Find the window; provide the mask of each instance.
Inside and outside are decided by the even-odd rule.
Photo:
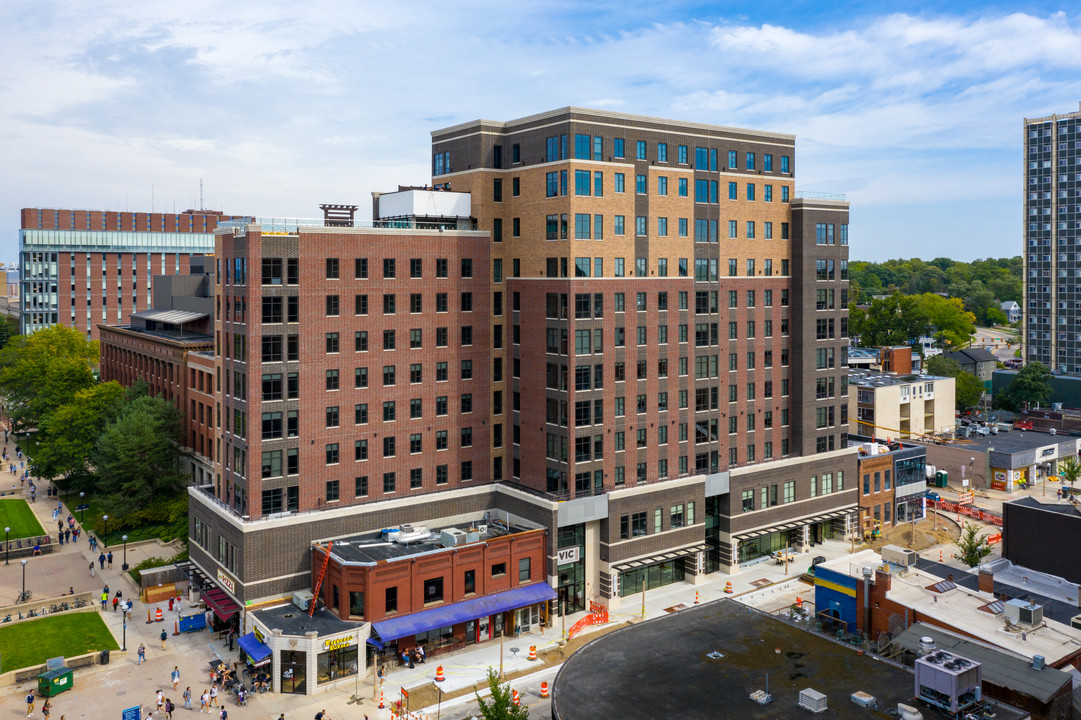
[[[519,558],[518,565],[518,579],[519,583],[529,582],[531,579],[531,558]]]
[[[332,443],[325,446],[325,454],[326,464],[337,464],[339,461],[339,445],[336,443]]]
[[[339,279],[339,258],[326,258],[325,264],[326,272],[326,279]]]
[[[646,141],[640,140],[636,142],[636,159],[643,160],[647,159],[646,154]]]
[[[491,575],[493,578],[498,577],[505,576],[507,571],[506,567],[506,563],[496,563],[491,566]]]
[[[336,369],[326,370],[326,390],[339,390],[339,371]]]
[[[636,174],[636,194],[647,194],[647,179],[646,175],[642,174]]]
[[[398,608],[397,601],[397,587],[387,587],[385,591],[385,612],[388,614],[396,613]]]
[[[339,496],[340,488],[338,480],[330,480],[326,482],[326,502],[334,502],[339,500]]]
[[[665,196],[668,194],[668,178],[664,176],[660,176],[658,179],[658,195]]]
[[[617,193],[625,193],[625,173],[614,173],[614,191]]]
[[[327,354],[336,353],[340,351],[339,333],[333,332],[335,333],[327,333],[325,337],[325,348]]]

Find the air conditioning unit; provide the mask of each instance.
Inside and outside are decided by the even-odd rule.
[[[296,607],[305,612],[309,610],[314,598],[313,592],[306,590],[293,592],[292,598],[292,602]]]
[[[798,705],[803,708],[815,714],[827,711],[827,696],[824,694],[811,688],[805,688],[799,692],[798,699]]]
[[[881,550],[881,554],[883,561],[906,568],[910,568],[915,566],[919,558],[918,554],[914,550],[894,545],[886,545]]]
[[[454,528],[449,528],[441,531],[440,539],[441,543],[444,547],[456,547],[465,544],[466,540],[466,533],[460,529]]]
[[[426,540],[431,536],[426,525],[420,525],[402,524],[399,529],[399,533],[395,541],[399,543],[405,543],[416,542]]]
[[[477,532],[481,535],[487,533],[488,528],[487,524],[478,524],[476,526]]]
[[[1018,599],[1013,599],[1005,602],[1004,612],[1005,618],[1014,624],[1024,626],[1035,627],[1043,623],[1043,607],[1038,605]]]

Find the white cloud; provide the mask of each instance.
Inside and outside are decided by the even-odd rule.
[[[319,201],[354,201],[366,209],[368,192],[427,179],[430,130],[479,117],[507,119],[571,104],[797,134],[798,180],[803,188],[847,192],[869,225],[888,234],[887,209],[951,198],[960,203],[1018,206],[1021,117],[1070,111],[1081,94],[1080,24],[1065,14],[891,15],[817,24],[791,14],[764,22],[737,17],[705,19],[679,16],[680,3],[485,2],[372,4],[338,0],[274,0],[253,5],[194,0],[182,4],[16,0],[0,6],[0,86],[0,145],[14,152],[0,152],[0,247],[11,255],[20,206],[115,207],[127,198],[133,208],[146,206],[151,184],[157,197],[189,203],[200,177],[227,211],[312,216]],[[1001,255],[1019,252],[1020,222],[1014,217],[990,241]],[[857,257],[906,240],[887,235],[852,252]]]

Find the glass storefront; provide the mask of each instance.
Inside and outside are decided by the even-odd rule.
[[[790,546],[790,535],[788,531],[781,532],[774,532],[748,539],[740,539],[738,548],[739,552],[739,564],[762,558]]]
[[[561,553],[565,552],[576,559],[570,562],[558,565],[557,597],[564,615],[586,610],[585,587],[585,530],[583,524],[579,524],[558,529],[558,548]]]
[[[358,670],[358,649],[356,645],[349,646],[320,653],[317,657],[317,683],[324,683],[343,677],[355,675]]]
[[[720,568],[720,520],[721,508],[720,497],[707,497],[705,504],[705,540],[708,547],[704,555],[704,570],[706,574],[717,572]]]
[[[625,596],[660,587],[685,580],[684,558],[678,558],[674,560],[662,562],[623,572],[620,576],[620,596]]]
[[[306,652],[300,651],[281,651],[280,673],[281,679],[280,686],[282,693],[301,694],[306,694]]]

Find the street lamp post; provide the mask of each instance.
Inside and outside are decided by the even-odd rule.
[[[24,600],[26,595],[25,578],[25,572],[28,561],[27,559],[21,559],[22,569],[22,592],[20,597]]]
[[[126,652],[126,625],[127,613],[126,609],[122,608],[123,633],[122,636],[122,646],[121,650]]]
[[[123,557],[122,570],[127,572],[128,568],[128,564],[126,561],[126,545],[128,538],[126,534],[121,536],[124,544]]]
[[[107,514],[103,515],[104,527],[104,533],[102,538],[102,542],[103,546],[107,547],[108,545],[107,541],[108,523],[109,516]]]
[[[5,527],[5,565],[9,565],[10,550],[10,546],[9,539],[11,528],[9,527]]]
[[[84,523],[84,511],[81,506],[84,505],[84,500],[85,492],[81,491],[79,492],[80,499],[80,524]]]

